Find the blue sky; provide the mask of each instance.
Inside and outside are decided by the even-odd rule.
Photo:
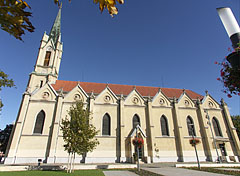
[[[225,99],[232,115],[240,114],[240,96],[229,98],[221,91],[223,87],[222,83],[216,80],[220,74],[220,67],[214,64],[215,61],[222,61],[225,56],[229,54],[228,49],[231,43],[216,11],[217,7],[231,7],[239,23],[240,11],[240,5],[238,0],[203,0],[199,1],[191,0],[140,0],[136,1],[126,0],[124,5],[118,5],[119,14],[113,18],[105,11],[101,14],[96,5],[90,0],[74,0],[69,4],[67,0],[63,2],[62,17],[62,39],[64,46],[63,58],[61,62],[59,80],[66,80],[134,85],[157,86],[173,88],[181,88],[190,89],[205,96],[205,89],[219,102],[221,98]],[[40,1],[29,1],[33,15],[31,19],[36,29],[34,33],[27,33],[23,38],[24,42],[19,41],[0,29],[0,68],[14,80],[17,88],[4,88],[0,93],[4,106],[0,116],[0,129],[4,128],[6,124],[12,123],[16,119],[22,96],[28,82],[29,74],[33,71],[43,33],[49,33],[57,13],[58,9],[52,0],[44,0]]]

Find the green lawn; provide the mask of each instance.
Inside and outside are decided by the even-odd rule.
[[[81,170],[75,171],[73,171],[75,172],[70,174],[65,171],[26,171],[8,172],[0,172],[0,176],[70,176],[68,175],[75,176],[104,176],[103,172],[100,170]]]

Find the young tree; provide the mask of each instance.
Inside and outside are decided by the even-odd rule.
[[[233,123],[234,127],[237,129],[237,133],[240,140],[240,115],[235,115],[237,116],[231,116]]]
[[[12,124],[8,124],[10,125],[6,125],[5,129],[3,130],[0,129],[0,152],[1,152],[5,153],[6,151],[7,145],[9,140],[9,136],[10,137],[13,126]]]
[[[88,122],[92,119],[90,119],[90,112],[88,108],[84,108],[84,103],[81,101],[77,101],[76,103],[71,106],[68,112],[69,117],[62,119],[61,129],[63,134],[63,139],[65,143],[64,147],[66,151],[67,151],[69,155],[68,164],[68,171],[72,172],[74,166],[75,154],[82,155],[84,158],[84,155],[88,152],[90,152],[94,150],[99,143],[97,139],[93,137],[95,137],[98,132],[95,127],[91,124]],[[72,164],[73,162],[73,166],[72,168]],[[69,166],[70,163],[70,168]]]

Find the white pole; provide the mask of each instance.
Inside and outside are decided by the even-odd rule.
[[[200,169],[200,164],[198,156],[198,154],[196,146],[196,142],[194,134],[194,124],[190,124],[192,133],[192,138],[194,143],[194,147],[197,160],[198,166],[199,171],[201,168]]]
[[[139,157],[139,148],[137,144],[137,166],[138,172],[140,172],[140,168]],[[136,137],[138,140],[138,124],[136,127]]]

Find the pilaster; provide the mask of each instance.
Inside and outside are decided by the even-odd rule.
[[[125,150],[126,152],[125,143],[125,135],[124,137],[125,131],[124,115],[124,99],[122,94],[119,100],[119,111],[120,127],[120,141],[119,139],[120,143],[120,162],[126,162],[126,155]]]
[[[148,152],[148,156],[151,157],[151,162],[153,162],[153,139],[155,136],[152,132],[154,127],[152,114],[152,104],[151,99],[152,98],[148,97],[147,104],[147,113],[146,117],[147,117],[146,121],[147,131],[147,144]]]
[[[94,92],[92,92],[89,98],[89,104],[90,118],[89,123],[92,124],[94,123],[92,121],[93,117],[94,103],[95,97],[93,93]]]
[[[205,113],[201,103],[199,99],[198,99],[196,103],[197,105],[197,114],[198,120],[200,124],[200,129],[202,140],[204,150],[206,158],[206,161],[212,161],[212,159],[211,148],[210,148],[212,141],[211,137],[210,139],[211,134],[209,130],[209,126],[205,125],[208,124],[208,121],[205,115]]]
[[[20,108],[18,113],[18,117],[15,123],[13,133],[11,134],[10,141],[8,144],[7,150],[6,153],[7,157],[5,161],[5,164],[14,164],[17,154],[18,148],[21,138],[23,128],[25,120],[29,105],[30,96],[31,96],[27,89],[23,96]]]
[[[183,162],[183,149],[182,145],[183,141],[182,128],[181,124],[179,120],[179,114],[177,101],[175,97],[174,98],[174,99],[172,103],[173,107],[172,111],[174,123],[174,131],[176,143],[176,147],[178,159],[178,162]]]
[[[47,163],[55,163],[56,161],[56,152],[58,140],[60,128],[61,122],[61,118],[63,103],[64,96],[63,95],[61,91],[57,98],[56,107],[55,111],[50,132],[49,137],[50,142],[49,147],[49,155],[47,155]]]
[[[233,143],[235,148],[232,149],[236,151],[235,152],[238,156],[239,158],[240,156],[240,146],[238,137],[236,132],[236,128],[235,128],[231,119],[231,118],[227,105],[224,101],[225,100],[221,99],[221,105],[223,110],[222,111],[227,124],[227,129],[229,130],[232,140]]]

